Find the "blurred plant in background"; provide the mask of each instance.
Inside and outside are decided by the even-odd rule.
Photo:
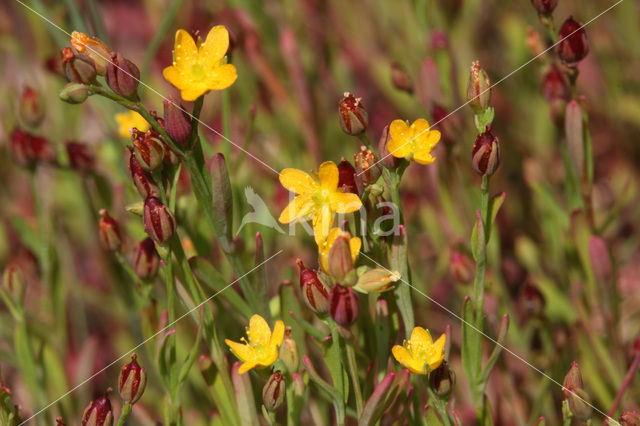
[[[639,424],[640,302],[638,168],[640,127],[640,7],[632,0],[581,2],[574,0],[409,1],[193,2],[182,0],[25,2],[14,0],[0,4],[1,86],[6,99],[0,106],[1,147],[0,298],[0,424],[116,425],[401,424],[456,425]]]

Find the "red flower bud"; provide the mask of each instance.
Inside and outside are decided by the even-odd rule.
[[[145,198],[152,196],[158,196],[160,192],[157,185],[149,172],[145,171],[136,159],[132,148],[129,147],[127,153],[129,160],[128,162],[130,174],[135,185],[141,197]]]
[[[356,173],[356,183],[360,191],[363,191],[365,187],[375,183],[382,174],[382,170],[374,153],[363,146],[362,145],[360,151],[355,154],[354,158]]]
[[[583,59],[589,53],[589,46],[585,31],[581,24],[573,19],[571,16],[564,21],[559,33],[558,53],[563,62],[568,66],[574,66]]]
[[[472,63],[470,70],[470,76],[467,88],[467,100],[474,111],[479,112],[489,107],[489,104],[491,96],[491,84],[488,75],[480,65],[478,60]]]
[[[329,310],[332,318],[339,324],[343,326],[348,326],[354,323],[358,317],[359,309],[359,298],[355,291],[350,287],[345,287],[340,285],[336,285],[331,289]]]
[[[570,96],[570,90],[564,74],[555,66],[551,66],[548,72],[544,76],[542,82],[542,92],[544,97],[549,101],[556,99],[568,100]]]
[[[37,127],[42,121],[44,117],[44,108],[41,97],[38,91],[27,85],[24,87],[20,97],[19,106],[19,114],[21,119],[30,126]]]
[[[389,139],[389,127],[388,125],[383,128],[382,134],[379,140],[378,148],[378,152],[380,156],[381,160],[381,164],[388,169],[392,170],[398,167],[403,160],[404,159],[393,157],[395,156],[391,155],[387,147]]]
[[[154,129],[143,133],[135,128],[132,131],[132,137],[134,148],[134,154],[138,163],[144,169],[148,171],[152,171],[158,168],[163,162],[165,157],[164,148],[164,144],[160,138],[159,134]]]
[[[39,163],[55,163],[57,155],[55,147],[45,138],[33,135],[18,128],[13,130],[10,139],[11,152],[14,160],[17,164],[26,167],[32,167]]]
[[[318,314],[325,314],[328,310],[328,304],[329,294],[324,284],[320,281],[316,272],[305,267],[302,260],[298,259],[297,263],[300,269],[300,282],[302,297],[306,305],[314,312]]]
[[[156,242],[161,244],[167,242],[174,234],[176,227],[175,219],[168,207],[161,202],[161,200],[153,196],[146,198],[144,206],[143,215],[145,230],[150,237]]]
[[[345,192],[357,194],[358,192],[356,184],[355,174],[356,172],[353,166],[349,161],[343,159],[338,165],[339,177],[338,188],[340,188]]]
[[[266,409],[273,412],[277,410],[283,402],[285,398],[286,388],[284,378],[280,371],[275,371],[269,378],[263,389],[262,393],[264,406]]]
[[[85,84],[89,84],[94,82],[97,74],[94,62],[87,56],[83,54],[75,52],[69,47],[63,49],[61,53],[62,57],[62,64],[64,75],[69,82],[73,82]]]
[[[494,174],[500,164],[500,147],[498,138],[493,135],[489,126],[488,125],[485,132],[477,136],[472,151],[472,164],[476,172],[481,176],[485,175],[490,176]]]
[[[120,248],[122,241],[118,223],[111,217],[105,209],[101,209],[100,212],[101,217],[99,221],[99,231],[100,239],[103,245],[107,250],[114,251],[118,250]]]
[[[583,388],[583,383],[580,371],[578,364],[574,361],[571,365],[570,369],[566,375],[564,380],[563,387],[563,393],[567,399],[571,395],[571,391]]]
[[[404,91],[410,94],[414,93],[413,92],[413,83],[405,68],[397,62],[392,62],[391,67],[391,79],[392,83],[396,89]]]
[[[139,277],[143,279],[150,279],[155,277],[158,271],[160,263],[160,257],[156,250],[154,242],[151,238],[146,238],[139,243],[134,249],[133,262],[133,266],[134,270]]]
[[[176,105],[172,98],[172,101],[166,100],[164,102],[164,127],[171,138],[177,145],[183,148],[189,148],[187,145],[190,141],[192,130],[191,119],[185,111],[184,107]]]
[[[121,53],[118,52],[111,57],[111,61],[107,64],[105,78],[108,85],[112,90],[123,97],[131,99],[136,97],[140,76],[140,72],[136,65],[127,59],[124,58]]]
[[[473,277],[474,270],[474,266],[471,260],[463,253],[459,252],[455,250],[452,250],[450,259],[449,268],[451,274],[455,280],[461,283],[469,283]]]
[[[119,392],[122,398],[125,403],[134,404],[140,399],[145,390],[147,377],[145,369],[138,364],[136,355],[132,353],[132,361],[122,367],[119,379]]]
[[[67,142],[65,146],[69,160],[69,164],[71,168],[79,172],[84,173],[88,172],[94,169],[95,160],[91,152],[85,144],[74,142]]]
[[[361,103],[361,98],[355,98],[350,92],[345,92],[344,97],[340,100],[339,105],[340,124],[343,131],[348,134],[354,136],[358,135],[364,132],[368,125],[368,114]]]
[[[112,389],[110,387],[104,395],[91,402],[84,412],[82,420],[82,426],[113,426],[113,414],[111,404],[108,395]]]
[[[533,7],[537,10],[539,14],[547,16],[551,14],[558,4],[558,0],[531,0]]]
[[[64,422],[62,417],[58,417],[57,419],[56,417],[56,426],[66,426]]]

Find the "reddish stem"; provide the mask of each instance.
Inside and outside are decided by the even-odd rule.
[[[637,352],[633,361],[618,392],[607,415],[612,418],[626,389],[629,385],[636,371],[640,365],[640,352]]]

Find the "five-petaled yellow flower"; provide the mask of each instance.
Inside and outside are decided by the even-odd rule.
[[[390,139],[387,146],[389,151],[394,157],[412,160],[424,165],[433,163],[435,160],[431,153],[440,139],[441,135],[438,130],[430,130],[430,126],[427,120],[423,119],[419,119],[409,126],[408,123],[402,120],[395,120],[390,124],[389,131]]]
[[[357,258],[361,247],[361,239],[358,237],[351,237],[350,233],[343,231],[338,227],[335,227],[330,230],[326,240],[319,245],[319,249],[321,265],[324,271],[328,273],[328,263],[329,253],[337,238],[341,235],[345,235],[349,240],[349,246],[353,262],[355,264]]]
[[[229,346],[235,355],[243,362],[238,371],[241,375],[254,367],[263,368],[272,364],[277,360],[279,352],[278,347],[282,344],[285,328],[284,323],[280,320],[276,321],[272,332],[264,318],[256,314],[250,318],[250,322],[246,332],[249,340],[242,338],[243,343],[234,342],[225,338],[225,343]]]
[[[342,188],[338,188],[339,175],[338,168],[335,163],[328,161],[321,164],[317,173],[310,175],[300,170],[289,168],[282,171],[279,177],[281,184],[288,190],[297,195],[282,212],[279,218],[280,223],[289,223],[300,218],[311,218],[313,222],[313,227],[315,239],[318,245],[322,244],[328,236],[334,217],[334,213],[348,214],[359,210],[362,205],[360,198],[356,194],[343,192]]]
[[[163,69],[163,75],[166,80],[180,90],[182,99],[186,101],[192,101],[211,90],[219,90],[226,89],[234,83],[237,77],[236,69],[233,65],[222,63],[229,46],[229,35],[227,29],[220,25],[212,28],[209,32],[204,42],[196,44],[194,40],[186,31],[181,29],[177,31],[175,38],[173,65]]]
[[[134,111],[128,111],[123,113],[119,113],[115,115],[115,119],[117,123],[118,127],[118,134],[124,138],[127,138],[131,136],[130,129],[136,128],[142,132],[145,132],[150,129],[150,124],[138,113]]]
[[[392,349],[392,354],[397,361],[414,374],[427,374],[440,366],[444,358],[444,348],[446,336],[444,333],[434,343],[429,332],[421,327],[415,327],[411,333],[411,337],[409,341],[404,341],[402,346],[396,344]]]

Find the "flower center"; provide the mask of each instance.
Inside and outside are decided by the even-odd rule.
[[[328,201],[330,195],[330,191],[326,189],[322,189],[322,190],[315,192],[313,196],[313,201],[318,205],[326,204]]]
[[[196,63],[191,66],[190,70],[192,79],[196,81],[202,81],[205,77],[206,75],[203,66],[198,63]]]

